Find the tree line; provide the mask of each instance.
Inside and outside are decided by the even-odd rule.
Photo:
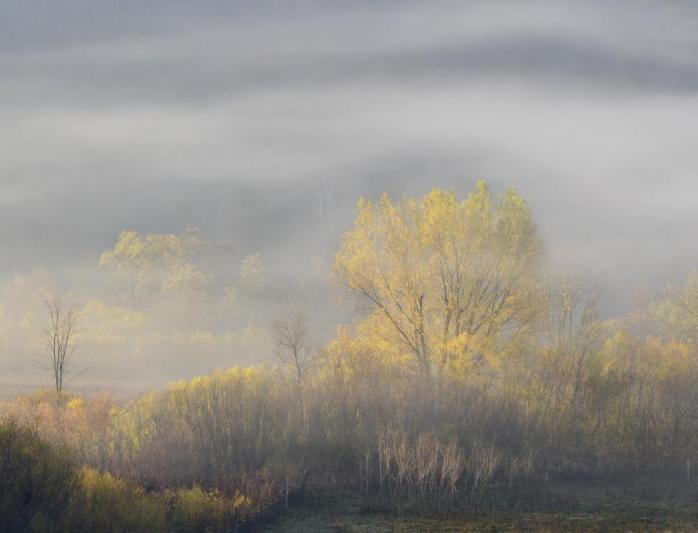
[[[3,405],[4,417],[32,430],[39,438],[72,451],[78,462],[159,500],[174,490],[201,491],[225,502],[238,501],[250,521],[313,491],[349,488],[361,497],[367,509],[446,515],[535,501],[535,487],[592,480],[598,483],[640,482],[656,477],[691,486],[698,457],[698,273],[690,274],[684,285],[671,288],[640,312],[613,320],[601,319],[598,292],[578,277],[546,274],[544,248],[532,214],[521,197],[511,190],[497,197],[482,182],[462,201],[451,192],[436,190],[423,197],[359,203],[354,226],[344,236],[335,260],[334,280],[360,312],[353,324],[339,327],[332,342],[316,347],[307,321],[301,312],[285,313],[270,321],[276,363],[217,371],[120,404],[106,395],[87,398],[65,392],[25,395]]]

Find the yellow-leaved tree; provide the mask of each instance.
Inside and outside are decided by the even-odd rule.
[[[698,271],[693,271],[689,275],[684,285],[680,287],[669,287],[666,292],[666,298],[651,307],[651,313],[665,335],[669,338],[682,342],[689,343],[694,346],[698,346]]]
[[[377,203],[360,200],[353,228],[345,234],[335,262],[336,280],[370,306],[371,314],[366,323],[372,326],[360,328],[365,334],[374,335],[376,344],[387,343],[405,355],[414,370],[427,379],[445,376],[448,371],[463,374],[472,373],[474,369],[501,364],[502,354],[526,337],[542,308],[540,273],[542,246],[531,212],[521,197],[511,189],[494,199],[486,183],[480,181],[465,200],[459,201],[453,192],[436,189],[420,199],[409,198],[396,202],[384,194]]]
[[[120,234],[114,248],[106,251],[100,257],[99,266],[108,269],[113,275],[113,281],[122,294],[130,295],[130,304],[142,306],[163,298],[170,304],[174,301],[188,301],[203,294],[208,289],[209,277],[198,265],[206,251],[208,244],[204,237],[196,230],[190,229],[180,235],[168,234],[153,234],[143,235],[133,231],[125,231]]]

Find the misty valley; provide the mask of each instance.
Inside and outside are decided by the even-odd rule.
[[[0,0],[0,533],[127,533],[698,532],[698,1],[602,0]]]
[[[60,292],[48,273],[17,277],[3,289],[0,319],[6,348],[45,369],[35,390],[17,378],[0,405],[0,529],[4,531],[400,531],[662,529],[698,527],[695,499],[698,458],[698,273],[688,273],[684,284],[668,287],[649,302],[620,317],[602,318],[599,306],[600,291],[572,267],[550,263],[530,207],[512,188],[496,195],[482,180],[465,196],[437,188],[423,196],[358,201],[353,226],[345,230],[332,264],[296,281],[276,275],[260,253],[241,257],[235,269],[233,252],[193,228],[179,235],[123,232],[87,277],[92,283],[90,293]],[[212,371],[163,385],[147,385],[147,376],[191,373],[204,366]],[[269,354],[260,363],[233,366],[237,351]],[[143,384],[140,390],[114,385],[130,381]]]

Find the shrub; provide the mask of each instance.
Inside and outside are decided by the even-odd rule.
[[[232,529],[247,512],[250,505],[249,499],[238,494],[233,498],[228,498],[217,491],[205,491],[198,486],[187,489],[183,488],[166,491],[164,500],[167,502],[169,531],[187,533],[212,533]]]
[[[79,491],[73,501],[70,518],[74,530],[119,533],[153,533],[165,531],[165,516],[163,504],[157,499],[146,494],[142,488],[128,483],[107,473],[102,473],[90,468],[83,468],[80,472]]]
[[[62,526],[68,509],[75,494],[79,490],[75,464],[72,457],[65,449],[51,446],[39,438],[35,431],[20,427],[13,421],[0,423],[0,531],[8,533],[17,532],[45,532],[65,530]]]

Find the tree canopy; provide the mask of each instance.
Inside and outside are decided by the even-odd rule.
[[[482,363],[495,363],[497,356],[524,339],[541,308],[540,266],[543,248],[531,212],[522,198],[512,189],[495,198],[482,180],[465,200],[459,201],[453,192],[435,189],[422,198],[393,201],[386,193],[375,203],[361,199],[353,228],[345,234],[336,258],[335,271],[338,282],[371,306],[371,333],[390,341],[392,346],[410,355],[409,361],[424,376],[441,375],[449,368],[466,371]]]

